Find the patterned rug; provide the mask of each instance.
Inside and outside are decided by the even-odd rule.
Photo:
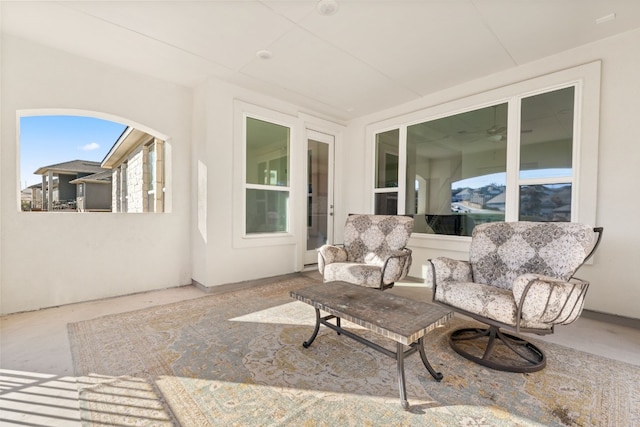
[[[313,280],[302,275],[285,278],[277,283],[70,324],[69,335],[80,394],[83,425],[131,426],[136,425],[173,426],[376,426],[380,425],[479,426],[640,426],[640,368],[549,343],[540,344],[547,354],[548,364],[544,370],[530,374],[502,373],[483,368],[460,357],[448,347],[447,332],[464,322],[454,318],[447,327],[431,332],[424,345],[431,364],[445,376],[442,382],[435,382],[425,369],[417,354],[405,359],[406,381],[410,411],[403,411],[399,402],[395,361],[357,342],[323,327],[312,346],[306,349],[300,344],[311,335],[315,318],[312,307],[289,298],[289,291],[312,284]],[[344,321],[344,326],[392,350],[395,345]]]

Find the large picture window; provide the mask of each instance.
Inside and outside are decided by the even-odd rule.
[[[507,103],[492,106],[407,126],[407,161],[405,213],[420,217],[415,232],[455,235],[468,235],[476,223],[504,221],[504,194],[506,189]]]
[[[597,107],[589,110],[585,118],[586,95],[598,106],[597,78],[586,79],[585,75],[599,76],[599,63],[544,77],[470,98],[464,108],[465,100],[454,101],[448,114],[446,105],[424,111],[422,120],[419,112],[408,114],[399,124],[397,119],[381,123],[372,133],[374,167],[373,182],[373,206],[376,213],[413,215],[415,220],[415,233],[460,236],[470,236],[475,226],[482,223],[501,221],[579,221],[591,223],[595,215],[595,188],[589,187],[595,182],[596,158],[588,154],[597,151],[597,132],[585,134],[585,129],[594,130],[587,120],[597,121]],[[562,74],[581,76],[562,81]],[[399,162],[395,163],[389,153],[398,153]],[[558,80],[550,85],[547,80]]]

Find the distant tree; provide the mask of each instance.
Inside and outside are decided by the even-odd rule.
[[[542,190],[539,186],[524,186],[521,191],[521,198],[522,202],[521,207],[524,212],[530,215],[535,215],[539,214],[542,203],[542,198],[544,194]]]

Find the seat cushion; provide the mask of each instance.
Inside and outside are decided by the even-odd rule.
[[[517,311],[512,292],[507,289],[471,282],[465,282],[443,281],[437,285],[434,300],[460,309],[475,314],[504,323],[514,325]]]
[[[380,288],[382,280],[382,271],[380,267],[374,265],[346,262],[338,262],[325,265],[323,277],[325,282],[338,281],[343,281],[351,283],[356,283],[362,286],[376,288]]]
[[[437,286],[434,300],[465,311],[515,327],[517,314],[517,309],[512,290],[471,282],[465,282],[443,281]],[[527,320],[523,320],[520,325],[523,328],[527,328],[543,330],[550,330],[554,323],[547,323],[539,318],[532,318]]]

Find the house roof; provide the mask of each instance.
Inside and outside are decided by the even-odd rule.
[[[640,28],[640,0],[550,0],[546,1],[482,0],[437,1],[395,0],[335,0],[336,12],[328,17],[318,12],[323,4],[333,2],[256,0],[230,1],[92,1],[62,2],[2,1],[2,32],[17,37],[87,58],[192,88],[211,76],[340,120],[345,121],[427,96],[461,84],[501,72],[607,38]]]
[[[107,184],[111,183],[112,179],[112,170],[104,170],[104,171],[89,175],[78,178],[70,181],[71,184],[90,183]]]
[[[506,200],[506,194],[507,193],[503,192],[501,193],[487,201],[487,204],[505,204]]]
[[[129,127],[127,127],[116,142],[114,144],[106,155],[101,164],[102,169],[103,168],[111,169],[116,166],[133,150],[141,144],[149,141],[154,137],[140,130]]]
[[[79,173],[95,173],[100,172],[104,169],[100,167],[100,162],[81,160],[74,160],[41,167],[34,172],[34,174],[43,175],[51,171],[54,173],[61,174],[71,175]]]
[[[27,187],[27,189],[42,189],[42,183],[37,183]],[[58,178],[56,177],[53,178],[53,183],[55,189],[58,185]]]

